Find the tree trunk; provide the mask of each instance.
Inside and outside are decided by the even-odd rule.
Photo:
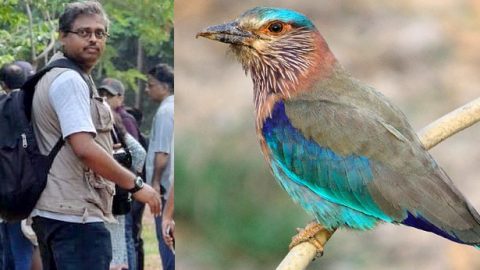
[[[142,80],[138,79],[137,80],[137,89],[135,97],[135,102],[134,107],[138,109],[142,110],[143,106],[143,101],[142,97],[144,89]],[[144,58],[144,54],[140,38],[138,38],[137,45],[137,69],[138,71],[143,72]]]
[[[29,22],[29,30],[30,44],[30,48],[31,60],[34,67],[36,67],[37,63],[35,62],[37,61],[36,58],[37,58],[35,48],[33,33],[33,19],[30,7],[30,5],[29,1],[26,1],[25,4],[28,18]]]

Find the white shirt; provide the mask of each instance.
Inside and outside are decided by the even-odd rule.
[[[167,164],[161,178],[160,184],[166,189],[165,198],[168,198],[168,193],[171,183],[170,173],[171,175],[171,161],[173,149],[172,144],[174,129],[174,94],[164,99],[161,103],[153,119],[146,162],[146,177],[147,183],[151,184],[154,170],[155,154],[161,152],[169,154]]]

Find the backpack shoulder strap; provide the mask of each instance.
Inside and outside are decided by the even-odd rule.
[[[31,121],[31,109],[33,100],[33,96],[35,91],[35,87],[42,77],[49,71],[54,68],[66,68],[74,70],[83,78],[89,88],[90,98],[94,97],[93,96],[93,89],[94,87],[89,77],[85,75],[81,68],[68,58],[62,58],[53,61],[43,68],[36,73],[25,82],[22,87],[25,93],[24,98],[24,109],[28,120]]]
[[[74,70],[83,78],[89,88],[90,92],[90,97],[94,96],[93,95],[93,88],[94,88],[91,80],[89,76],[85,74],[85,72],[76,64],[68,58],[61,58],[54,61],[53,61],[46,66],[45,69],[49,69],[47,71],[53,68],[66,68]]]
[[[81,68],[68,58],[61,58],[51,62],[46,66],[40,70],[26,81],[22,87],[24,91],[24,108],[26,116],[29,121],[31,120],[31,112],[34,92],[37,84],[44,75],[49,71],[54,68],[66,68],[74,70],[83,78],[89,88],[90,98],[94,97],[93,96],[93,91],[94,87],[89,77],[85,75]],[[48,155],[49,160],[53,161],[53,160],[63,146],[65,141],[63,139],[61,135],[60,137],[55,145]]]

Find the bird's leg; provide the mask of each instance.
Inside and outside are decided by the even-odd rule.
[[[330,231],[326,229],[315,221],[308,223],[304,229],[298,228],[298,234],[293,237],[288,249],[291,249],[299,244],[304,242],[308,242],[312,244],[316,248],[317,252],[317,256],[322,256],[323,254],[324,246],[335,230],[334,231]]]

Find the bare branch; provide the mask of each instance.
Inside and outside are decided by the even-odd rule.
[[[33,61],[36,62],[43,57],[46,57],[46,61],[47,60],[47,56],[49,52],[53,50],[55,45],[55,32],[53,31],[52,30],[51,35],[50,42],[47,47],[43,50],[43,52],[36,57],[35,57]]]
[[[471,126],[480,120],[480,98],[478,98],[473,101],[451,112],[430,124],[419,132],[419,137],[426,150],[430,149],[447,138],[466,128]],[[276,269],[279,270],[302,270],[306,268],[319,252],[314,245],[308,242],[304,242],[292,248]],[[326,244],[331,235],[331,232],[323,230],[315,235],[316,240],[321,239],[322,247]]]
[[[463,106],[453,111],[430,124],[419,132],[418,135],[425,149],[430,149],[447,138],[460,131],[471,126],[480,120],[480,97]]]
[[[40,59],[44,58],[45,65],[48,61],[48,54],[55,49],[55,42],[56,44],[55,33],[56,31],[55,26],[52,20],[48,10],[45,10],[44,13],[45,18],[47,22],[50,26],[51,31],[50,32],[50,39],[49,43],[41,53],[33,59],[33,63],[37,64],[37,63]]]
[[[142,43],[140,39],[141,38],[138,38],[137,43],[137,70],[142,71],[143,71],[144,61],[144,53]],[[137,87],[138,91],[136,91],[135,96],[135,103],[134,107],[137,108],[141,108],[143,103],[142,100],[143,89],[142,84],[143,86],[142,80],[138,79],[137,80]]]
[[[34,42],[33,27],[33,19],[30,7],[30,1],[26,0],[25,3],[26,8],[29,21],[30,42],[31,54],[31,58],[33,62],[35,58],[36,60],[36,54]]]

